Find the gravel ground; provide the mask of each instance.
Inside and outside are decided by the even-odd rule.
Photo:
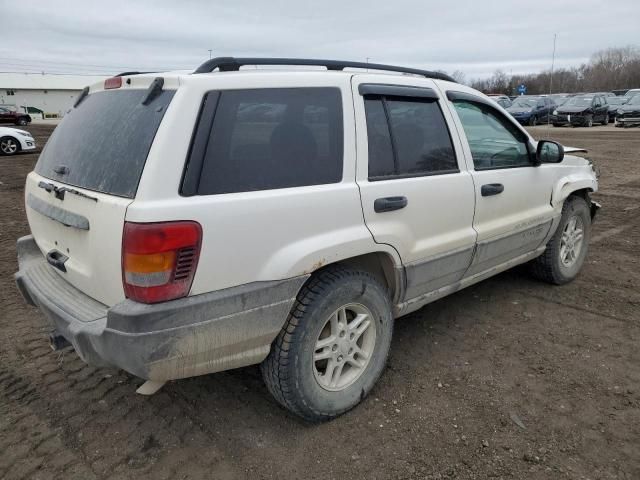
[[[594,197],[604,205],[594,226],[590,255],[577,281],[559,288],[532,280],[523,269],[512,270],[428,306],[397,322],[388,369],[370,396],[359,407],[334,422],[308,426],[277,406],[264,387],[256,367],[172,382],[151,398],[134,394],[141,381],[119,370],[88,367],[71,351],[53,353],[46,342],[47,327],[40,312],[24,304],[13,283],[16,238],[29,232],[23,208],[23,180],[36,161],[37,153],[0,159],[0,378],[0,478],[15,479],[235,478],[500,479],[640,479],[640,186],[640,129],[588,128],[554,128],[532,127],[535,137],[556,139],[567,145],[586,147],[601,171],[601,192]],[[53,127],[33,124],[30,128],[42,146]]]

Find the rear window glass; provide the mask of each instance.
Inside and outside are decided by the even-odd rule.
[[[204,159],[198,190],[198,194],[215,194],[252,191],[311,185],[335,183],[341,181],[343,157],[342,112],[340,90],[335,88],[289,88],[222,91],[220,97]]]
[[[67,113],[48,141],[34,170],[42,176],[75,186],[95,191],[130,198],[135,195],[148,153],[159,125],[175,91],[167,89],[145,106],[141,104],[147,94],[146,90],[135,89],[97,92],[90,95],[76,108]]]

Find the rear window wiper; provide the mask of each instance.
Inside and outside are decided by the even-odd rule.
[[[164,77],[156,77],[152,82],[149,87],[145,96],[141,103],[145,106],[150,104],[157,96],[159,96],[162,91],[164,83]]]
[[[98,199],[72,188],[64,187],[58,187],[51,183],[40,181],[37,186],[41,188],[50,193],[54,192],[54,196],[60,200],[64,200],[65,193],[71,193],[84,198],[97,202]]]

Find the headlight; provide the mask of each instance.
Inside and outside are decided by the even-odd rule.
[[[625,112],[621,109],[619,109],[615,112],[618,114],[622,114]]]
[[[29,138],[32,138],[32,136],[29,132],[18,130],[15,131],[22,136]]]
[[[554,115],[558,115],[558,111],[556,110],[555,110],[551,113]]]

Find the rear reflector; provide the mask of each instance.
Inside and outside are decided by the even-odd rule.
[[[113,77],[105,80],[104,85],[104,89],[111,89],[120,88],[122,84],[122,77]]]
[[[126,298],[145,303],[155,303],[183,297],[188,294],[195,274],[199,256],[202,233],[200,224],[190,221],[180,221],[161,223],[138,223],[126,222],[124,227],[122,261],[123,282]]]

